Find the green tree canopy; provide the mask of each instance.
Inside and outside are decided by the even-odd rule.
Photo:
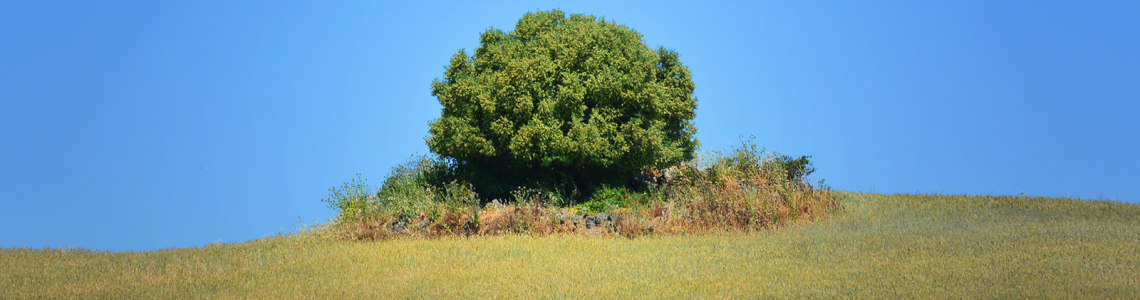
[[[463,49],[453,56],[443,78],[432,81],[432,93],[443,107],[441,117],[431,123],[427,144],[434,153],[492,173],[525,176],[534,172],[566,172],[579,178],[595,176],[599,172],[633,172],[647,166],[666,167],[691,158],[696,148],[694,119],[696,106],[689,69],[680,63],[676,52],[662,48],[653,51],[645,45],[640,34],[626,26],[580,14],[566,15],[558,10],[525,14],[510,34],[493,28],[481,34],[479,48],[470,57]]]

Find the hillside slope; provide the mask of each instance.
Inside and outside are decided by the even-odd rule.
[[[749,296],[855,298],[1140,298],[1140,206],[1111,202],[1015,197],[856,194],[836,193],[844,208],[824,222],[753,233],[729,233],[694,236],[663,236],[632,239],[570,236],[510,236],[424,240],[406,239],[375,242],[353,242],[322,240],[303,235],[267,238],[243,243],[132,253],[118,253],[66,250],[0,249],[0,298],[316,298],[497,297],[514,298],[604,296],[627,298],[697,297],[716,298]]]

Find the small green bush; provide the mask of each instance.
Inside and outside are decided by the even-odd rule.
[[[348,182],[344,182],[340,189],[335,188],[330,188],[330,197],[321,201],[328,203],[330,207],[338,210],[340,218],[350,219],[358,216],[377,199],[376,189],[366,183],[366,180],[361,178],[359,173]]]
[[[576,206],[581,211],[587,214],[595,214],[601,212],[611,211],[618,208],[627,207],[634,203],[633,196],[627,188],[622,187],[618,188],[609,186],[605,186],[595,191],[589,200]]]
[[[736,182],[746,182],[759,180],[766,184],[792,184],[809,186],[807,176],[816,171],[809,160],[810,156],[802,156],[795,158],[775,152],[770,153],[756,144],[753,136],[746,139],[741,138],[741,147],[731,149],[727,155],[717,152],[710,152],[703,161],[698,161],[695,168],[682,175],[688,181],[695,181],[708,180],[714,182],[723,182],[729,180]]]
[[[768,165],[772,172],[778,174],[782,173],[788,182],[804,182],[807,176],[816,171],[811,162],[807,159],[811,156],[800,156],[799,158],[795,158],[785,155],[775,155]]]

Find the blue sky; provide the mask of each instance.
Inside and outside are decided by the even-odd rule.
[[[1031,195],[1140,201],[1140,120],[1140,2],[1073,1],[723,2],[478,2],[401,4],[358,2],[329,5],[312,3],[203,1],[189,3],[8,1],[0,4],[0,225],[0,247],[76,247],[113,250],[146,250],[248,240],[295,228],[293,224],[321,222],[335,214],[319,200],[357,173],[378,184],[391,168],[416,153],[426,153],[427,124],[439,115],[440,106],[430,94],[430,83],[458,49],[475,50],[480,33],[492,27],[510,31],[525,12],[552,9],[603,16],[639,31],[649,47],[664,46],[678,51],[696,83],[698,135],[705,150],[723,150],[738,143],[738,135],[755,135],[762,146],[788,154],[811,155],[821,177],[837,190],[912,193]]]

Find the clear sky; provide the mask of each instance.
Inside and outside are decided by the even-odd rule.
[[[788,154],[811,155],[817,169],[811,180],[825,179],[834,189],[864,192],[1029,195],[1140,202],[1140,1],[936,1],[620,2],[427,2],[412,4],[335,1],[335,5],[285,2],[173,1],[7,1],[0,3],[0,247],[76,247],[113,250],[147,250],[249,240],[295,228],[293,224],[323,222],[335,214],[320,201],[334,187],[358,174],[379,184],[391,168],[416,153],[426,153],[427,123],[439,116],[440,105],[430,94],[430,83],[458,49],[475,50],[480,33],[492,27],[509,31],[525,12],[554,9],[601,16],[638,30],[651,48],[662,46],[676,50],[693,74],[699,106],[695,122],[704,150],[723,150],[738,143],[740,135],[755,135],[762,146]]]

